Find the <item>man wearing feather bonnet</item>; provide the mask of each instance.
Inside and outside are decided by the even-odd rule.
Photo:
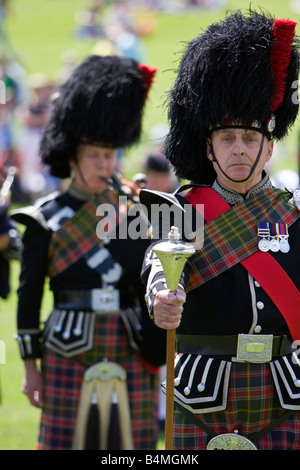
[[[166,330],[176,329],[176,351],[174,385],[174,429],[173,444],[175,449],[300,449],[300,363],[297,349],[300,338],[300,210],[299,191],[295,188],[280,190],[273,187],[264,167],[272,155],[274,143],[283,139],[296,120],[298,109],[297,85],[299,68],[299,50],[294,21],[275,19],[270,14],[237,11],[227,15],[224,20],[214,23],[188,44],[180,63],[176,80],[169,96],[169,112],[170,130],[166,139],[165,152],[178,177],[191,181],[171,196],[142,190],[139,196],[150,212],[152,203],[167,202],[179,210],[192,205],[194,212],[203,207],[204,235],[202,240],[199,227],[191,226],[196,251],[186,264],[176,293],[166,289],[164,274],[151,248],[147,254],[142,275],[147,288],[148,309],[155,324]],[[160,237],[159,226],[152,231]],[[185,224],[187,209],[182,216]]]

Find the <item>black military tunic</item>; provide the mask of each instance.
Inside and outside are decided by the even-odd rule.
[[[234,352],[227,353],[227,348],[223,347],[225,339],[236,338],[241,333],[253,335],[272,335],[279,338],[282,345],[282,352],[270,362],[272,372],[281,407],[287,410],[300,410],[300,370],[297,349],[298,345],[294,343],[285,319],[273,302],[257,281],[246,270],[241,264],[237,264],[202,285],[188,291],[181,322],[176,332],[177,338],[177,353],[175,361],[175,403],[193,415],[204,414],[226,410],[228,387],[232,365],[236,360]],[[300,286],[300,217],[288,228],[290,249],[287,253],[280,252],[269,252],[286,272],[299,290]],[[151,316],[155,292],[165,288],[164,277],[160,266],[155,265],[155,256],[150,248],[143,265],[142,277],[147,288],[148,307]],[[224,188],[216,181],[212,187],[231,207],[243,200],[243,196]],[[261,183],[249,192],[246,199],[272,185],[266,175]],[[181,278],[179,287],[184,289],[188,282],[191,266],[188,261]],[[177,203],[187,203],[183,198],[175,194]],[[285,348],[286,341],[294,346]],[[193,344],[188,344],[192,337]]]

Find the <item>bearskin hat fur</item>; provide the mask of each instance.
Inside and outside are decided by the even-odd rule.
[[[216,173],[206,155],[206,141],[210,129],[220,126],[224,121],[244,123],[245,127],[255,124],[262,132],[266,130],[271,117],[275,117],[275,128],[269,136],[278,141],[285,136],[297,117],[298,108],[297,84],[299,69],[299,42],[295,34],[295,22],[288,20],[275,20],[271,15],[250,11],[243,15],[240,11],[230,13],[224,20],[215,23],[188,44],[182,57],[173,89],[169,92],[168,111],[170,130],[165,142],[165,154],[175,168],[178,177],[200,184],[211,184],[216,177]]]
[[[69,159],[75,158],[76,148],[79,142],[83,139],[88,142],[96,142],[103,146],[109,146],[115,148],[128,147],[140,139],[143,108],[151,79],[143,67],[137,64],[134,60],[115,56],[104,56],[93,55],[88,57],[76,68],[71,76],[62,86],[53,104],[52,114],[49,123],[46,127],[41,143],[40,151],[42,161],[50,167],[51,174],[64,179],[70,175]]]

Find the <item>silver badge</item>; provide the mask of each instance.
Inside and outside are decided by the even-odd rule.
[[[91,290],[91,306],[94,311],[105,313],[106,312],[115,312],[119,310],[120,304],[119,291],[115,289],[107,288],[96,288]]]
[[[237,361],[244,361],[254,363],[261,363],[270,362],[272,358],[273,339],[273,335],[243,334],[238,334],[238,342],[236,356]]]
[[[273,132],[276,126],[276,119],[274,114],[272,114],[270,119],[269,120],[267,124],[267,129],[270,133]]]
[[[234,433],[222,434],[215,437],[210,440],[207,446],[207,450],[257,450],[256,446],[248,439],[245,437],[241,436],[236,432]]]

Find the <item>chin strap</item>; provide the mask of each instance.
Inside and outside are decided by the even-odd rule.
[[[231,178],[224,172],[219,163],[215,155],[215,153],[211,141],[210,144],[210,152],[213,158],[212,161],[215,162],[222,173],[226,178],[235,183],[242,183],[248,180],[252,175],[255,170],[261,156],[262,151],[265,137],[262,133],[262,137],[259,150],[255,161],[254,164],[251,169],[248,176],[245,179],[241,180],[236,180]]]

